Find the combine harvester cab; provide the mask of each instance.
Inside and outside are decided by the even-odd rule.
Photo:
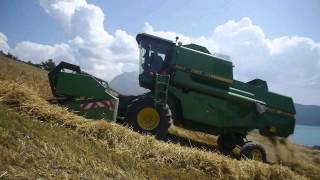
[[[102,119],[102,118],[115,121],[117,116],[119,100],[117,97],[117,93],[108,87],[108,83],[102,80],[80,70],[80,67],[75,65],[64,62],[61,62],[57,67],[48,74],[50,86],[53,94],[57,103],[67,107],[72,110],[76,113],[87,118],[96,119]]]

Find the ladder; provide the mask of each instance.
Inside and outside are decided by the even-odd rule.
[[[155,105],[156,107],[161,106],[163,107],[164,106],[167,104],[168,92],[169,83],[170,79],[170,75],[166,75],[156,74],[155,85]]]

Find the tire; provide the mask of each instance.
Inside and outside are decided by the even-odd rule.
[[[264,148],[260,145],[258,144],[248,143],[242,146],[240,154],[242,158],[245,158],[254,160],[262,162],[266,162],[266,152]]]
[[[161,108],[157,108],[154,106],[154,102],[152,98],[150,97],[143,97],[133,101],[132,104],[129,105],[127,113],[126,120],[125,121],[136,131],[144,134],[148,134],[155,135],[156,138],[162,140],[166,140],[168,132],[168,129],[170,125],[171,115],[170,110],[168,106]]]
[[[269,130],[271,129],[267,127],[268,128],[260,129],[259,128],[259,133],[264,136],[270,137],[274,137],[277,135]]]
[[[237,145],[242,146],[244,143],[244,139],[243,141],[244,136],[240,134],[221,134],[218,138],[217,142],[219,150],[224,153],[228,153],[226,154],[232,153],[232,151],[235,147]]]

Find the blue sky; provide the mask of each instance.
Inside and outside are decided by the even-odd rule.
[[[229,55],[234,65],[234,77],[242,81],[248,81],[255,78],[267,80],[269,88],[273,91],[293,97],[296,102],[304,104],[320,104],[320,0],[271,0],[267,1],[249,0],[236,1],[228,0],[175,0],[152,1],[148,0],[133,1],[79,0],[0,0],[0,7],[0,49],[13,54],[26,61],[30,60],[36,63],[52,58],[58,64],[61,60],[80,65],[82,69],[103,79],[108,80],[124,72],[138,71],[138,47],[135,41],[135,34],[145,32],[173,40],[178,35],[184,44],[192,42],[205,46],[212,52],[217,52]]]
[[[143,0],[137,1],[119,0],[115,1],[101,0],[89,0],[88,2],[92,3],[101,7],[105,14],[105,29],[111,33],[118,29],[124,29],[129,33],[134,35],[142,31],[144,22],[148,22],[152,24],[158,29],[178,32],[186,35],[193,36],[210,35],[216,26],[222,24],[231,19],[238,20],[244,17],[250,17],[255,24],[263,28],[267,36],[271,38],[287,35],[290,36],[305,36],[320,42],[320,0],[273,0],[269,1],[251,0],[236,1],[228,0],[203,0],[199,1],[195,0],[181,0],[169,1],[171,0],[157,1]],[[8,36],[10,46],[23,40],[27,40],[49,44],[59,43],[66,40],[63,31],[58,23],[47,14],[40,6],[38,0],[0,0],[0,16],[3,23],[0,27],[0,31]]]

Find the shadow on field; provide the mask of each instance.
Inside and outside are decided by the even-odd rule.
[[[168,136],[168,141],[172,143],[181,145],[182,146],[195,148],[204,150],[208,151],[212,151],[216,152],[219,151],[217,146],[207,144],[183,137],[178,136],[170,134]]]

